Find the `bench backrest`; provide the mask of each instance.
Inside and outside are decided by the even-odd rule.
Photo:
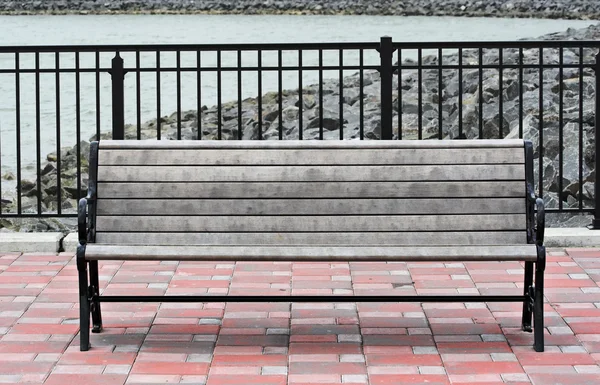
[[[399,141],[103,141],[92,147],[90,178],[97,191],[95,242],[106,244],[181,245],[217,244],[222,245],[282,244],[309,245],[465,245],[527,244],[528,212],[525,143],[521,140]]]

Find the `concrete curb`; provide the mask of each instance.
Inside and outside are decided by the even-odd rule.
[[[78,233],[74,232],[73,233],[69,233],[66,237],[63,238],[62,243],[62,250],[66,252],[71,252],[75,253],[78,245]]]
[[[78,234],[74,232],[65,236],[61,233],[0,233],[0,252],[50,252],[55,253],[60,251],[71,252],[75,253],[78,242]],[[545,235],[545,246],[555,248],[582,247],[600,247],[600,230],[590,230],[586,228],[547,228]]]
[[[567,248],[568,247],[600,247],[600,230],[592,230],[585,228],[547,228],[545,231],[545,240],[544,244],[548,247],[560,248],[561,247]]]
[[[57,232],[50,233],[0,233],[0,252],[22,252],[26,253],[33,252],[50,252],[55,253],[59,251],[61,247],[61,241],[64,237],[63,233]]]

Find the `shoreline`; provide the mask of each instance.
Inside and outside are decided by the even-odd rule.
[[[69,0],[46,2],[27,0],[20,2],[0,0],[0,15],[7,16],[46,15],[330,15],[429,16],[472,17],[559,19],[572,20],[600,20],[600,1],[591,3],[584,0],[492,0],[467,2],[460,0],[324,0],[317,1],[309,0],[209,0],[202,1],[160,0],[133,1],[129,0],[109,0],[102,2],[87,0],[74,2]]]
[[[433,14],[407,13],[396,14],[386,13],[364,13],[349,11],[336,11],[328,10],[320,12],[315,12],[303,10],[280,11],[276,10],[246,11],[241,12],[221,10],[211,10],[207,11],[201,10],[181,11],[164,9],[166,10],[151,10],[117,11],[106,10],[90,11],[77,10],[51,11],[0,11],[0,16],[90,16],[147,15],[214,15],[277,16],[281,15],[296,16],[387,16],[391,17],[395,16],[406,17],[422,16],[429,17],[453,17],[476,18],[496,18],[529,19],[570,20],[580,20],[584,21],[588,20],[592,22],[600,21],[600,13],[592,15],[560,15],[556,14],[542,15],[536,15],[524,13],[520,14],[511,14],[483,13],[479,14],[473,13],[466,14],[462,13],[437,13]]]
[[[21,11],[17,10],[11,11],[0,10],[0,16],[90,16],[147,15],[241,15],[251,16],[253,15],[276,16],[282,15],[295,16],[389,16],[412,17],[416,16],[439,17],[489,18],[534,19],[567,20],[588,20],[592,22],[600,21],[600,10],[597,14],[589,15],[579,15],[545,14],[513,13],[509,14],[497,13],[445,13],[437,12],[432,14],[412,13],[402,13],[398,14],[388,13],[368,13],[356,12],[351,10],[341,11],[326,10],[317,12],[302,10],[290,10],[286,11],[272,10],[233,11],[221,10],[191,10],[181,11],[165,9],[159,10],[126,10],[122,11],[102,10],[87,11],[81,10],[37,11]]]

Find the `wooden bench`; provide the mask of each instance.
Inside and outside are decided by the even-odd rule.
[[[534,350],[543,352],[543,276],[545,265],[543,200],[535,198],[533,187],[533,152],[531,143],[521,140],[399,141],[103,141],[91,144],[89,194],[79,202],[79,245],[77,255],[80,301],[80,350],[89,349],[90,311],[94,333],[102,330],[100,302],[192,302],[400,302],[404,301],[473,302],[515,301],[523,303],[522,329],[530,332],[534,313]],[[524,261],[524,295],[498,296],[404,296],[400,295],[378,296],[100,296],[97,262],[106,260],[138,261],[145,260],[174,261],[421,261],[425,262]]]

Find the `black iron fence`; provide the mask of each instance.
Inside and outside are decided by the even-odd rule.
[[[388,36],[375,43],[200,45],[73,46],[0,47],[0,149],[2,217],[74,217],[75,201],[86,192],[88,141],[95,138],[228,140],[247,139],[268,140],[305,139],[426,139],[523,138],[532,140],[538,159],[536,166],[537,190],[551,212],[595,213],[594,227],[600,227],[600,204],[595,193],[600,187],[595,178],[599,142],[595,140],[600,99],[595,98],[600,80],[595,74],[600,70],[599,41],[535,41],[495,42],[395,43]]]

